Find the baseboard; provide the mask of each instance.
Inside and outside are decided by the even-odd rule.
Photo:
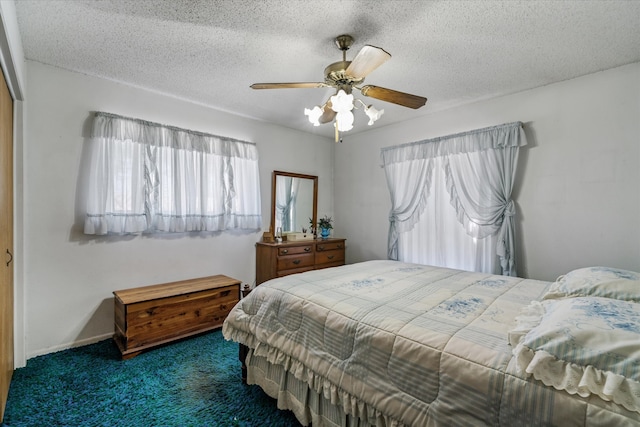
[[[80,340],[69,343],[59,345],[45,349],[38,350],[27,354],[27,360],[31,358],[60,351],[92,344],[102,341],[106,339],[112,338],[113,333],[108,333],[93,337]]]

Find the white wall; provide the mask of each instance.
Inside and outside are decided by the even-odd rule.
[[[82,234],[82,209],[84,204],[82,170],[92,111],[103,111],[254,142],[258,145],[262,199],[263,229],[268,229],[270,219],[271,175],[273,169],[319,175],[319,211],[333,214],[333,142],[328,139],[232,115],[180,100],[113,82],[27,61],[28,88],[26,98],[24,160],[24,225],[25,267],[24,288],[26,303],[25,314],[26,358],[111,336],[113,329],[113,291],[133,287],[222,273],[251,284],[255,278],[255,245],[262,233],[229,233],[178,235],[170,237],[93,237]]]
[[[529,145],[521,150],[518,179],[513,195],[518,208],[518,274],[525,277],[550,280],[577,267],[592,265],[604,265],[640,271],[640,98],[640,62],[606,71],[512,95],[425,115],[417,119],[347,137],[336,147],[335,176],[336,233],[348,238],[347,263],[385,257],[390,203],[385,177],[379,161],[380,148],[516,121],[524,122]]]

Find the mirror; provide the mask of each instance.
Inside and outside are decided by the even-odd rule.
[[[317,176],[308,175],[278,171],[274,171],[272,182],[272,207],[271,230],[275,234],[280,226],[283,233],[288,232],[301,232],[303,228],[309,230],[310,227],[309,218],[313,219],[314,225],[317,221],[317,200],[318,178]]]

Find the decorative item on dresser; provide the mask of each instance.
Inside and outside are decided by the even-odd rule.
[[[257,285],[274,278],[316,269],[345,265],[345,239],[339,238],[329,238],[321,240],[284,242],[279,244],[262,242],[256,243],[256,281]]]
[[[329,236],[330,234],[330,230],[333,229],[332,222],[333,222],[332,218],[326,215],[318,221],[317,227],[320,231],[320,236],[321,238],[326,240]]]
[[[207,277],[122,290],[114,292],[115,329],[114,338],[124,360],[132,358],[144,350],[179,339],[221,327],[229,312],[240,299],[240,281],[223,275]]]

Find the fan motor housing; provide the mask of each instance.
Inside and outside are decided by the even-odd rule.
[[[359,78],[357,79],[347,74],[346,71],[352,61],[338,61],[327,66],[324,71],[325,77],[325,82],[332,86],[343,86],[347,85],[350,86],[364,82],[364,78]]]

